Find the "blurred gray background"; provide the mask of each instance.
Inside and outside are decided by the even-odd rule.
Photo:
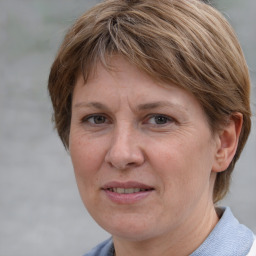
[[[51,106],[46,88],[49,70],[59,45],[67,28],[74,22],[77,16],[99,1],[87,0],[0,0],[0,130],[0,256],[24,256],[81,255],[100,241],[108,237],[107,233],[97,226],[85,210],[78,193],[70,160],[55,132],[51,120]],[[221,204],[230,206],[241,222],[247,225],[256,233],[256,138],[255,117],[253,117],[253,128],[249,141],[237,166],[234,175],[231,190],[227,198]],[[253,112],[255,116],[256,92],[256,0],[216,0],[214,4],[224,13],[237,32],[250,69],[253,87],[252,94]]]

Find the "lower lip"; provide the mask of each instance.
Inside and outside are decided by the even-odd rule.
[[[145,191],[136,193],[124,194],[122,194],[110,191],[111,190],[103,190],[109,199],[115,203],[122,204],[133,204],[144,199],[150,195],[154,190]]]

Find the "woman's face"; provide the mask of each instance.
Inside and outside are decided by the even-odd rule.
[[[205,115],[196,99],[189,93],[173,85],[160,85],[138,69],[121,58],[114,58],[111,63],[117,70],[109,72],[99,64],[94,75],[90,77],[85,85],[81,76],[77,82],[73,93],[71,128],[70,133],[70,151],[79,190],[84,204],[96,222],[109,232],[115,237],[139,241],[177,232],[188,231],[199,225],[204,215],[213,210],[212,193],[215,176],[212,172],[212,167],[214,163],[217,143],[210,130]]]

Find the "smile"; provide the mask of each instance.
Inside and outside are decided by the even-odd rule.
[[[133,204],[138,203],[141,201],[154,194],[155,188],[145,184],[133,181],[125,182],[117,182],[113,181],[113,182],[106,183],[101,189],[104,193],[107,198],[112,202],[116,204]]]
[[[109,188],[108,190],[112,192],[114,192],[120,194],[130,194],[142,192],[149,191],[150,189],[134,188]]]

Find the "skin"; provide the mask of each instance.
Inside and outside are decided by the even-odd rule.
[[[69,148],[81,197],[88,211],[99,225],[112,234],[117,256],[135,255],[187,255],[193,252],[205,239],[219,220],[212,200],[212,192],[217,171],[221,171],[230,161],[235,150],[240,127],[231,121],[230,130],[213,135],[209,127],[205,114],[196,99],[189,93],[173,85],[159,84],[132,65],[120,57],[115,57],[111,63],[117,70],[109,72],[98,63],[95,72],[89,79],[85,85],[81,75],[78,79],[73,94],[71,125],[69,143]],[[113,202],[102,188],[106,184],[113,181],[124,183],[130,181],[142,183],[153,189],[147,195],[140,200],[130,203]],[[226,151],[232,145],[232,150]]]

